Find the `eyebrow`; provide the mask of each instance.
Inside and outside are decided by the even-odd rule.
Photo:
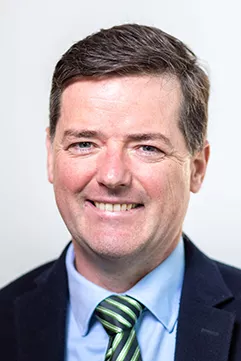
[[[164,135],[161,133],[153,133],[149,132],[151,133],[143,133],[129,134],[126,136],[126,140],[129,141],[138,141],[142,142],[143,141],[156,140],[160,140],[164,142],[168,147],[173,148],[173,146],[169,138],[168,138]],[[105,138],[105,136],[103,132],[91,130],[84,129],[82,130],[69,129],[64,132],[64,134],[62,140],[69,137],[80,138],[89,138],[100,137]]]
[[[104,134],[102,132],[89,130],[82,130],[80,131],[72,129],[69,129],[64,132],[62,140],[69,137],[80,138],[89,138],[98,137],[96,136],[104,137]]]
[[[161,133],[138,133],[136,134],[131,134],[127,136],[127,140],[130,141],[143,141],[156,140],[160,140],[170,147],[174,147],[173,146],[169,138],[168,138],[164,135]]]

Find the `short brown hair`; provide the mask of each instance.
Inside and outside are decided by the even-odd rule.
[[[115,76],[144,75],[155,75],[168,74],[176,76],[180,82],[183,96],[180,113],[179,126],[184,136],[190,154],[202,149],[206,135],[207,129],[209,86],[209,78],[199,65],[196,55],[181,41],[157,28],[153,27],[135,24],[125,24],[107,29],[103,29],[74,44],[62,57],[57,64],[53,75],[50,99],[50,134],[53,138],[60,113],[61,94],[68,84],[75,79],[88,78],[99,78]]]

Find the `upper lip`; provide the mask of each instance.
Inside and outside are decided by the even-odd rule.
[[[118,204],[143,204],[140,202],[133,201],[127,200],[114,200],[108,199],[110,200],[104,199],[87,199],[88,201],[100,203]]]

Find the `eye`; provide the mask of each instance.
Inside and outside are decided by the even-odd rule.
[[[157,147],[152,145],[146,144],[142,144],[144,145],[138,145],[136,148],[136,154],[144,160],[147,161],[158,161],[164,158],[166,154],[164,151]]]
[[[145,152],[156,153],[160,153],[161,151],[161,150],[154,146],[148,145],[143,145],[139,148],[143,148],[141,149]]]
[[[73,153],[81,154],[82,153],[89,153],[95,148],[94,143],[87,141],[81,141],[83,142],[79,142],[71,144],[68,149]]]
[[[90,142],[86,142],[87,141],[83,142],[80,142],[75,144],[76,148],[84,149],[88,149],[92,147],[93,144]]]

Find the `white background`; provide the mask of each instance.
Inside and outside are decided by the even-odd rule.
[[[45,135],[44,130],[48,123],[48,99],[53,69],[61,54],[75,42],[100,28],[128,22],[135,22],[157,26],[182,40],[192,48],[205,65],[210,75],[212,86],[210,105],[209,139],[211,144],[212,153],[206,180],[200,193],[192,197],[184,228],[186,232],[200,248],[214,258],[241,267],[241,227],[240,223],[241,199],[241,153],[240,149],[241,135],[241,12],[239,0],[168,0],[123,0],[118,2],[109,0],[94,1],[70,0],[0,0],[0,81],[1,179],[0,275],[0,286],[36,266],[59,255],[64,246],[70,238],[56,208],[51,186],[47,182],[45,162],[46,155],[44,143]]]

